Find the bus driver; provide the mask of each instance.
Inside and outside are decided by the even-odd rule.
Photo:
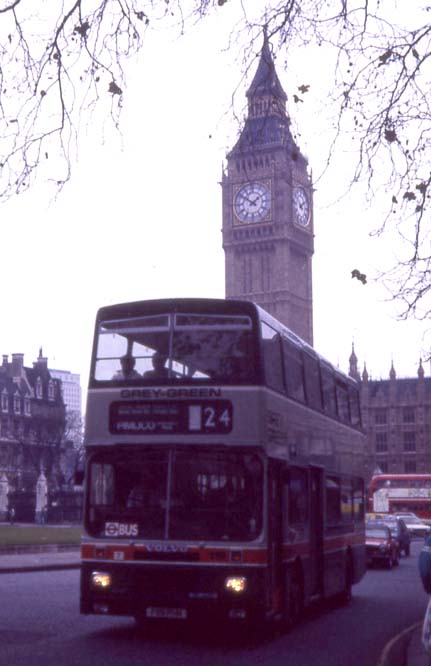
[[[169,372],[165,365],[167,359],[166,355],[156,351],[153,355],[152,359],[153,369],[144,373],[143,378],[166,378],[169,376]]]
[[[134,357],[130,354],[126,354],[120,358],[121,369],[116,372],[112,378],[114,380],[119,380],[140,379],[140,374],[134,369],[136,361]]]

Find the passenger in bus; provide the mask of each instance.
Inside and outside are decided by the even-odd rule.
[[[169,372],[165,365],[167,359],[166,355],[159,352],[155,352],[152,358],[153,370],[146,371],[143,376],[145,379],[150,378],[166,378],[169,376]]]
[[[116,372],[112,378],[112,379],[116,381],[121,380],[135,380],[141,378],[140,374],[134,369],[136,361],[134,357],[130,354],[126,354],[120,358],[121,369]]]

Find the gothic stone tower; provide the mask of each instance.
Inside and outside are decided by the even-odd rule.
[[[227,168],[222,177],[223,207],[223,246],[225,253],[226,298],[253,300],[309,343],[313,343],[312,300],[312,279],[313,227],[312,186],[306,158],[299,151],[290,132],[290,119],[286,110],[287,97],[278,79],[266,34],[256,74],[247,93],[248,113],[243,129],[236,144],[227,156]]]

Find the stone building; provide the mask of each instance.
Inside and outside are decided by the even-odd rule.
[[[370,378],[365,367],[361,376],[358,370],[358,361],[353,347],[349,363],[349,374],[359,382],[361,390],[361,404],[363,424],[367,438],[366,447],[366,482],[378,470],[383,473],[414,473],[429,472],[431,468],[431,377],[425,377],[422,361],[419,362],[416,378],[397,378],[394,364],[390,367],[389,378],[376,380]]]
[[[312,284],[312,257],[314,249],[313,187],[306,157],[301,153],[291,133],[286,94],[277,76],[269,42],[266,35],[256,72],[247,93],[248,110],[244,125],[235,145],[227,156],[227,166],[222,176],[223,247],[225,252],[226,297],[253,300],[309,343],[313,345]],[[353,349],[350,361],[350,374],[360,383],[363,424],[367,435],[366,452],[366,481],[378,470],[385,472],[419,472],[431,470],[431,378],[425,378],[422,363],[419,363],[417,378],[398,379],[393,366],[387,380],[372,380],[365,369],[360,377],[356,355]]]
[[[312,257],[314,249],[313,218],[313,189],[307,161],[298,148],[290,130],[291,121],[286,107],[287,98],[276,73],[268,39],[265,35],[261,56],[254,78],[247,92],[248,114],[239,138],[227,157],[227,167],[222,176],[223,214],[223,247],[225,251],[225,268],[226,298],[253,300],[309,343],[313,343],[312,297]]]
[[[47,360],[40,349],[39,357],[32,367],[25,367],[23,354],[12,354],[11,360],[5,354],[0,369],[0,478],[7,482],[10,496],[19,503],[35,493],[36,483],[42,471],[46,477],[49,491],[56,491],[63,481],[60,467],[65,423],[65,407],[62,396],[60,381],[52,377],[48,369]],[[23,507],[17,506],[17,513]]]

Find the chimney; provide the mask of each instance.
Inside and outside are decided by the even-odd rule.
[[[12,377],[21,377],[22,375],[23,368],[24,362],[24,354],[20,353],[15,353],[13,354],[12,355]],[[4,356],[3,359],[5,358]]]

